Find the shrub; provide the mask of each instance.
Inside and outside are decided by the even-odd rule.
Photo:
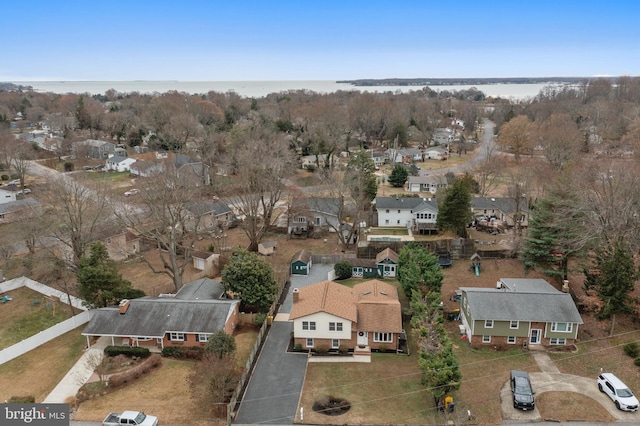
[[[344,355],[344,354],[348,353],[348,349],[347,346],[343,345],[340,345],[338,349],[338,351],[339,353]]]
[[[259,312],[261,313],[257,313],[254,319],[254,324],[259,325],[257,326],[262,326],[266,319],[266,313],[265,313]]]
[[[302,345],[300,343],[296,343],[298,344],[295,344],[294,349],[296,351],[302,351]]]
[[[0,179],[4,181],[9,180],[9,175],[5,174],[2,174],[0,177]]]
[[[123,372],[114,374],[110,376],[108,381],[109,387],[114,388],[120,387],[129,383],[143,376],[144,374],[161,365],[162,361],[162,357],[158,354],[154,354],[140,364],[135,367]]]
[[[378,351],[383,353],[387,351],[388,349],[389,348],[385,345],[380,345],[378,349],[380,350]]]
[[[315,351],[319,354],[325,354],[329,352],[329,345],[325,344],[320,344],[316,346]]]
[[[12,396],[5,402],[10,403],[35,403],[35,397],[30,395],[26,396]]]
[[[352,264],[345,260],[337,262],[334,266],[334,270],[336,275],[336,279],[342,280],[343,279],[349,279],[352,275]]]
[[[640,354],[640,348],[637,342],[630,342],[626,344],[623,347],[624,352],[629,356],[633,358],[637,358]]]
[[[74,170],[74,164],[71,162],[65,162],[64,165],[64,170],[65,172],[69,172]]]
[[[184,347],[180,347],[171,346],[163,348],[162,352],[162,356],[171,358],[182,359],[202,359],[204,351],[204,348],[196,346]]]
[[[148,348],[144,347],[124,346],[108,346],[104,348],[104,352],[107,356],[112,357],[119,355],[123,355],[132,357],[137,356],[141,358],[146,358],[150,356],[150,352]]]
[[[639,366],[640,368],[640,357],[638,357],[634,359],[634,365]]]
[[[181,358],[182,354],[182,347],[168,346],[162,349],[162,356],[166,357],[175,358]]]

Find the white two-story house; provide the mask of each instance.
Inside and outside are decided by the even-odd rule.
[[[423,234],[435,232],[438,210],[436,198],[404,197],[377,197],[375,201],[378,215],[378,227],[405,227],[411,229],[415,232]]]

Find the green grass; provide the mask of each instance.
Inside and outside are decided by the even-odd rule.
[[[131,179],[130,173],[127,171],[123,172],[88,172],[83,174],[83,177],[89,180],[94,181],[102,181],[106,180],[112,184],[130,183]]]

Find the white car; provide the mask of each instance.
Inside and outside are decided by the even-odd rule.
[[[638,409],[639,402],[630,389],[619,379],[613,373],[601,373],[598,377],[597,382],[599,390],[604,393],[612,399],[619,410],[626,411],[637,411]]]
[[[125,196],[129,196],[138,194],[141,191],[138,189],[130,189],[124,193]]]
[[[18,193],[22,194],[26,194],[24,195],[31,193],[31,190],[28,188],[23,188],[22,190],[18,191]]]

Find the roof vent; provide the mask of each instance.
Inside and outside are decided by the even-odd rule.
[[[493,202],[497,201],[496,200],[496,199],[492,197],[491,200]]]
[[[371,294],[371,291],[367,291],[362,294],[365,295]]]
[[[386,296],[388,294],[384,291],[380,291],[380,295],[381,294]]]

